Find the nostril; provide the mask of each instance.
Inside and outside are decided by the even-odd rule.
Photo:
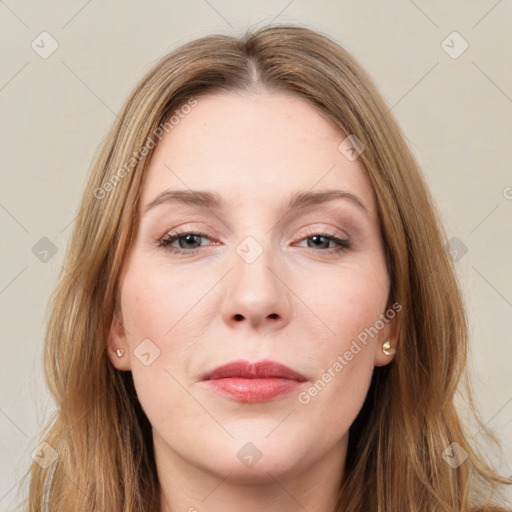
[[[243,315],[239,314],[236,314],[235,317],[236,320],[241,320],[243,319]]]

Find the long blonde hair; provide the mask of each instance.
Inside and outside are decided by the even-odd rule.
[[[118,276],[138,228],[138,199],[154,147],[163,132],[172,130],[172,118],[207,92],[238,90],[289,91],[307,100],[340,127],[340,133],[355,135],[366,147],[359,157],[374,187],[391,286],[388,304],[402,304],[397,356],[390,365],[376,368],[366,402],[350,430],[345,477],[334,512],[446,512],[482,510],[499,483],[512,483],[496,474],[472,446],[454,405],[460,383],[465,383],[468,335],[466,314],[452,262],[445,251],[446,236],[437,211],[418,166],[399,127],[368,75],[347,51],[322,34],[300,26],[273,25],[238,38],[218,34],[191,41],[163,58],[140,82],[127,101],[102,146],[90,175],[61,273],[51,301],[44,356],[45,377],[58,409],[40,437],[59,453],[53,463],[45,469],[34,461],[25,476],[30,476],[28,503],[30,512],[46,510],[57,512],[100,510],[112,512],[154,512],[160,509],[160,491],[155,464],[150,424],[139,404],[130,372],[117,371],[109,361],[106,340],[118,302]],[[443,458],[442,453],[454,442],[468,453],[468,459],[454,470]],[[470,409],[474,411],[470,388],[466,385]]]

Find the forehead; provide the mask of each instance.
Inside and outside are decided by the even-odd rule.
[[[227,205],[231,202],[260,204],[261,198],[279,200],[289,196],[291,192],[318,189],[340,189],[358,194],[370,211],[374,209],[373,191],[365,170],[359,160],[350,161],[337,149],[346,136],[336,125],[306,100],[295,95],[279,92],[251,94],[243,94],[236,92],[222,92],[203,96],[197,99],[197,103],[158,143],[150,163],[141,202],[144,206],[165,189],[182,190],[217,190]]]

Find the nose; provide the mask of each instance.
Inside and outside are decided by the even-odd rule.
[[[291,299],[293,294],[286,283],[286,274],[277,263],[276,258],[271,255],[271,251],[267,248],[253,261],[245,259],[236,252],[233,256],[232,263],[234,267],[227,277],[228,278],[224,300],[222,306],[222,318],[230,327],[256,330],[262,333],[282,328],[289,323],[291,312]]]

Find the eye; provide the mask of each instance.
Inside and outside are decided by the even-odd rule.
[[[172,252],[184,254],[188,254],[196,252],[201,245],[200,239],[205,238],[209,239],[205,233],[199,232],[188,232],[184,231],[180,232],[169,233],[159,240],[158,245],[159,247],[163,247]],[[173,246],[174,242],[178,242],[179,247]]]
[[[195,254],[203,244],[201,244],[201,239],[211,240],[204,232],[195,232],[183,231],[177,232],[169,233],[159,240],[157,245],[177,254]],[[308,248],[312,248],[316,252],[330,253],[344,251],[351,248],[351,243],[349,239],[345,238],[340,238],[331,233],[323,233],[313,232],[306,237],[301,239],[300,242],[306,242]],[[177,241],[178,246],[174,245]],[[219,245],[215,241],[214,244]]]
[[[309,248],[314,248],[315,252],[325,252],[327,253],[344,251],[351,248],[351,241],[347,238],[340,238],[331,233],[312,233],[301,240],[301,242],[306,241]],[[335,246],[328,247],[332,242]]]

